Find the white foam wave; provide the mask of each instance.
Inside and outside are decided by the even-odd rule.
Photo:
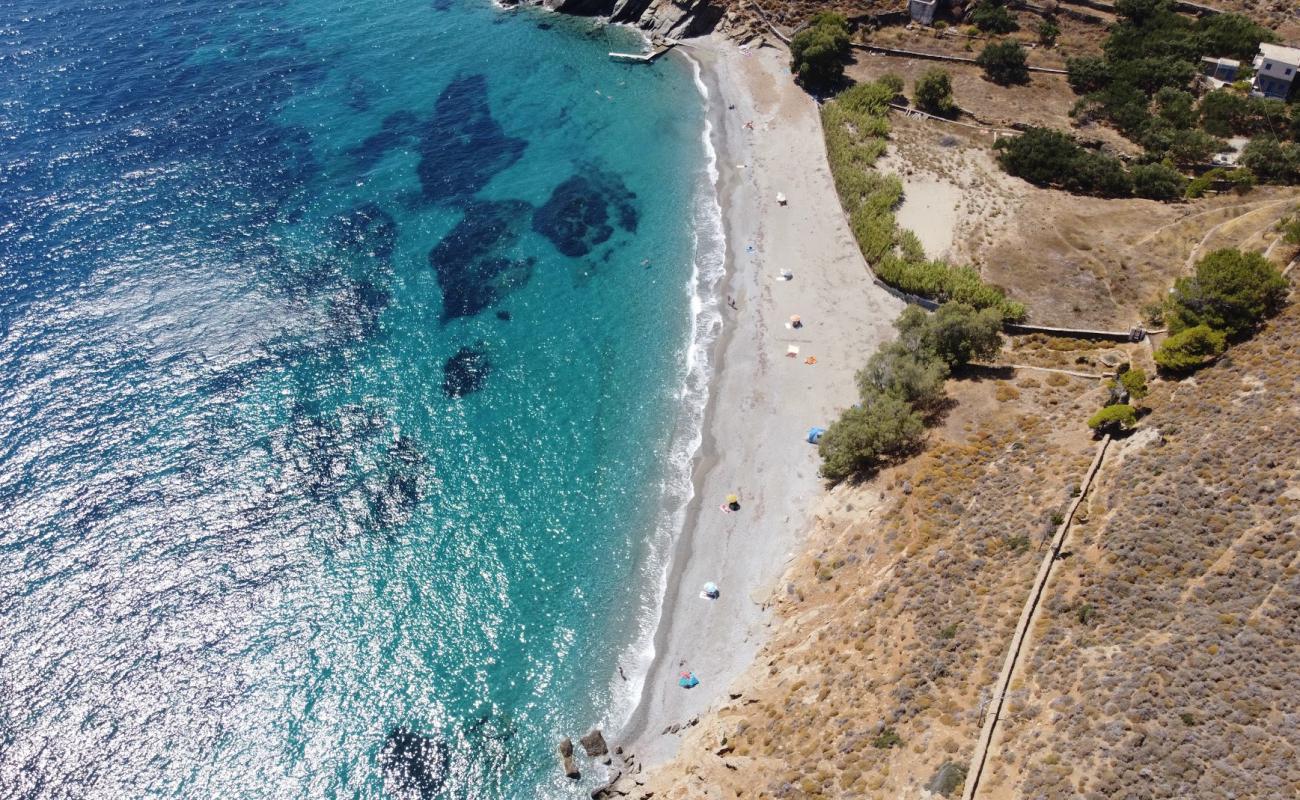
[[[684,526],[687,508],[695,493],[691,466],[702,442],[704,421],[712,373],[709,354],[722,329],[719,290],[726,273],[726,243],[721,206],[718,195],[718,157],[713,145],[712,126],[707,117],[701,134],[706,158],[692,210],[693,264],[688,284],[690,323],[683,359],[680,414],[675,428],[663,484],[663,512],[647,547],[647,557],[641,569],[645,587],[651,592],[636,619],[636,635],[622,662],[634,667],[610,678],[613,701],[604,721],[607,728],[620,730],[630,719],[640,701],[655,654],[654,638],[661,619],[674,546]],[[696,85],[707,109],[710,95],[697,61],[691,59]]]

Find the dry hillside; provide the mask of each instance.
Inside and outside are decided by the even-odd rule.
[[[972,751],[984,700],[1004,657],[1004,648],[1041,558],[1040,547],[1093,456],[1095,445],[1082,421],[1100,401],[1098,382],[1052,373],[1024,371],[954,381],[949,389],[958,402],[923,454],[858,486],[842,486],[827,498],[806,545],[773,599],[782,619],[754,666],[736,684],[732,699],[698,725],[686,729],[678,759],[641,788],[627,780],[620,786],[639,798],[653,790],[655,798],[913,797],[948,764],[946,775],[963,769]],[[1037,339],[1015,361],[1055,360],[1095,371],[1112,348],[1045,352]]]
[[[1016,710],[993,752],[995,769],[981,798],[1279,798],[1300,796],[1300,460],[1300,309],[1293,306],[1254,340],[1232,350],[1224,363],[1174,387],[1143,424],[1145,431],[1122,443],[1087,505],[1088,523],[1071,530],[1069,567],[1055,576],[1022,677],[1012,691]]]
[[[930,226],[952,231],[952,243],[929,254],[978,267],[984,277],[1030,307],[1032,320],[1039,324],[1124,329],[1142,320],[1145,307],[1162,295],[1177,277],[1187,273],[1196,259],[1217,248],[1236,247],[1272,252],[1281,258],[1276,222],[1300,208],[1300,189],[1293,187],[1259,187],[1244,195],[1224,194],[1187,202],[1165,203],[1139,199],[1105,199],[1075,195],[1060,190],[1039,188],[1005,174],[993,159],[991,134],[943,122],[893,115],[890,156],[879,168],[902,175],[906,197],[898,215],[901,224],[917,231],[924,243]],[[958,78],[956,96],[962,101],[962,82]]]
[[[1140,432],[1115,444],[1071,531],[1007,701],[980,793],[981,798],[1280,798],[1300,793],[1300,539],[1300,384],[1295,367],[1300,309],[1293,305],[1264,332],[1191,380],[1157,385]],[[923,454],[859,486],[839,488],[826,501],[807,545],[775,597],[781,618],[767,647],[724,705],[685,732],[678,759],[649,778],[636,774],[618,787],[636,798],[919,798],[958,791],[975,741],[983,707],[1041,555],[1040,545],[1095,451],[1081,420],[1100,400],[1097,381],[1023,370],[952,385],[959,404]],[[1035,338],[1021,341],[1006,359],[1096,371],[1120,357],[1142,363],[1142,346],[1121,349]]]

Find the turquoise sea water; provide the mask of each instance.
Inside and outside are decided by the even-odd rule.
[[[619,66],[605,54],[641,46],[631,32],[531,11],[503,12],[476,0],[0,2],[0,798],[585,797],[558,773],[555,737],[620,722],[635,698],[666,545],[676,518],[703,391],[701,349],[715,322],[704,294],[722,264],[700,96],[686,60]]]

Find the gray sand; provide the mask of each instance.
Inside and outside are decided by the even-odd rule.
[[[790,80],[786,51],[759,47],[747,53],[720,39],[693,40],[688,54],[700,62],[708,89],[728,247],[728,277],[722,292],[735,298],[737,309],[724,307],[724,328],[712,354],[715,367],[702,444],[693,467],[695,490],[682,534],[674,547],[652,664],[638,708],[617,739],[649,767],[674,755],[679,737],[661,733],[704,712],[756,656],[771,616],[763,604],[773,593],[823,491],[816,448],[805,440],[810,426],[826,424],[856,399],[853,376],[879,344],[893,337],[891,325],[903,304],[873,283],[846,223],[830,178],[816,103]],[[702,683],[689,691],[676,685],[680,670],[693,670]],[[722,594],[716,601],[699,597],[704,582],[717,582]],[[725,514],[720,508],[730,493],[739,494],[741,510]],[[786,327],[792,314],[802,316],[803,329]],[[793,272],[793,281],[778,280],[782,268]],[[800,347],[797,358],[785,356],[790,344]],[[789,205],[779,206],[777,192],[785,194]]]

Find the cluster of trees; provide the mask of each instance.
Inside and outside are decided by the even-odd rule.
[[[932,315],[910,305],[894,322],[898,337],[880,349],[856,375],[861,402],[846,411],[827,430],[819,443],[823,476],[835,482],[874,470],[887,460],[913,452],[921,445],[927,423],[941,411],[947,399],[943,385],[952,371],[974,360],[988,360],[1000,353],[1002,316],[994,309],[977,309],[961,303],[945,303]]]
[[[1288,283],[1275,267],[1259,253],[1223,249],[1212,252],[1197,263],[1194,275],[1178,279],[1164,305],[1164,317],[1171,335],[1155,354],[1156,363],[1167,372],[1182,373],[1198,368],[1224,352],[1229,339],[1248,335],[1264,320],[1277,312],[1285,301]]]
[[[1139,164],[1129,169],[1117,158],[1083,147],[1068,134],[1044,128],[1030,128],[1021,136],[1000,139],[995,146],[999,163],[1009,173],[1037,185],[1063,188],[1069,191],[1106,197],[1125,197],[1134,196],[1158,200],[1168,200],[1183,197],[1188,181],[1181,172],[1167,162]]]
[[[1251,140],[1241,152],[1240,163],[1262,182],[1287,184],[1300,183],[1300,143],[1285,143],[1272,136],[1260,136]]]
[[[880,280],[903,291],[942,302],[955,301],[979,308],[995,308],[1002,319],[1019,320],[1026,316],[1024,305],[1008,299],[1000,288],[985,283],[975,270],[928,259],[917,236],[897,225],[894,213],[903,196],[902,182],[895,176],[882,175],[871,167],[885,151],[888,130],[888,105],[902,89],[902,80],[890,75],[880,81],[852,86],[823,106],[822,113],[828,160],[834,182],[860,250]]]
[[[1259,180],[1269,182],[1292,182],[1300,180],[1300,149],[1281,143],[1290,138],[1300,138],[1300,110],[1280,101],[1254,98],[1232,88],[1209,92],[1200,101],[1187,90],[1197,72],[1201,55],[1226,56],[1249,62],[1262,42],[1276,40],[1273,32],[1238,14],[1217,14],[1194,19],[1174,12],[1172,0],[1117,0],[1116,11],[1119,17],[1103,47],[1103,55],[1068,59],[1068,79],[1073,90],[1081,96],[1071,113],[1077,120],[1103,120],[1143,147],[1145,163],[1162,162],[1182,168],[1202,165],[1227,146],[1220,136],[1263,136],[1245,162]]]
[[[814,90],[832,87],[842,81],[844,66],[850,51],[850,35],[847,21],[843,16],[829,12],[824,12],[813,17],[808,26],[792,37],[790,47],[792,59],[791,70],[805,87]]]

